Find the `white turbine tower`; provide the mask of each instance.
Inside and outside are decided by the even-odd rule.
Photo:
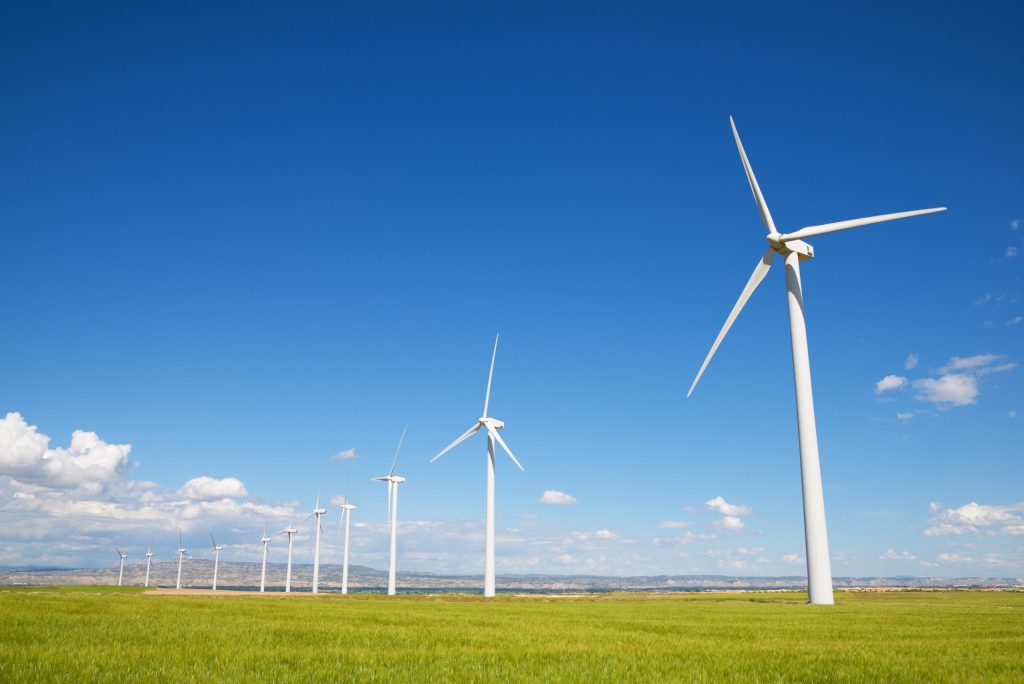
[[[344,524],[344,541],[343,564],[342,587],[341,593],[344,595],[348,593],[349,544],[350,523],[351,511],[355,510],[356,506],[349,501],[348,494],[348,478],[347,478],[343,503],[341,505],[341,518],[339,521],[339,532]]]
[[[150,572],[152,559],[154,554],[152,552],[152,541],[145,555],[147,559],[146,573],[145,577],[144,586],[147,587],[149,586]]]
[[[122,586],[123,574],[125,560],[127,557],[127,552],[121,552],[116,546],[115,548],[120,558],[120,566],[119,573],[118,586]]]
[[[388,512],[390,524],[390,553],[388,587],[388,595],[396,595],[397,530],[397,509],[398,485],[407,481],[404,477],[394,475],[397,460],[407,427],[407,425],[403,430],[389,475],[372,478],[377,481],[386,481],[388,485]]]
[[[212,587],[214,591],[217,589],[217,582],[219,563],[219,554],[224,548],[223,544],[218,546],[211,531],[212,552],[214,550],[215,558],[215,562]]]
[[[760,260],[707,355],[687,395],[691,394],[715,352],[750,296],[765,277],[776,253],[784,257],[796,401],[807,561],[809,602],[813,604],[833,604],[833,594],[812,390],[804,313],[804,304],[799,263],[815,256],[812,247],[801,239],[871,224],[941,211],[943,207],[887,214],[806,227],[785,235],[778,232],[741,142],[735,125],[730,116],[733,134],[761,219],[768,231],[768,248]]]
[[[316,532],[314,556],[312,593],[318,593],[319,561],[320,557],[320,543],[322,531],[322,526],[320,520],[321,516],[326,514],[327,510],[320,508],[319,500],[320,496],[320,492],[318,491],[315,507],[312,513],[306,518],[304,522],[308,521],[311,518],[316,517]]]
[[[504,422],[488,416],[489,400],[498,340],[496,336],[487,384],[483,414],[472,427],[433,458],[432,462],[483,428],[487,434],[487,469],[486,514],[484,596],[492,598],[495,594],[495,442],[497,442],[521,471],[524,469],[497,432],[504,427]]]
[[[179,548],[177,549],[178,563],[176,589],[181,589],[181,575],[183,558],[188,555],[186,549],[183,547],[181,530],[179,528]]]
[[[299,531],[293,525],[293,521],[290,521],[289,526],[279,534],[288,534],[288,550],[285,593],[291,592],[292,564],[293,536]]]
[[[268,552],[268,546],[272,539],[266,535],[266,521],[265,523],[265,528],[260,542],[263,547],[262,570],[261,575],[260,592],[265,592],[266,568]]]

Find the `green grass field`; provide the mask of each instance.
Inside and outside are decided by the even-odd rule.
[[[835,608],[806,606],[801,594],[695,594],[660,596],[617,594],[578,598],[502,597],[487,602],[470,596],[362,596],[222,597],[145,595],[137,588],[0,588],[0,681],[172,681],[210,679],[214,681],[572,681],[945,681],[1024,682],[1024,593],[978,592],[838,594]]]

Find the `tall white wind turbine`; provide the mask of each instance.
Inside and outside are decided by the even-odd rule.
[[[398,485],[407,481],[404,477],[394,475],[397,460],[407,427],[403,429],[394,458],[391,470],[387,476],[382,476],[371,479],[378,481],[386,481],[388,485],[388,512],[390,524],[390,552],[388,586],[388,595],[396,595],[397,530],[397,511]]]
[[[287,562],[286,581],[285,592],[287,593],[291,592],[292,564],[293,536],[299,531],[293,525],[293,521],[290,521],[289,526],[279,534],[288,534],[288,549]]]
[[[320,496],[320,492],[318,491],[316,502],[313,512],[306,518],[304,522],[308,521],[311,518],[316,517],[316,531],[314,555],[312,593],[318,593],[319,563],[320,557],[320,546],[321,536],[323,531],[320,519],[327,511],[325,508],[320,508],[319,500]]]
[[[747,301],[766,275],[776,253],[784,257],[796,401],[807,563],[809,602],[813,604],[833,604],[832,581],[816,429],[804,312],[804,303],[799,262],[814,257],[813,248],[802,239],[876,223],[942,211],[946,208],[941,207],[888,214],[810,226],[783,235],[778,232],[748,159],[731,116],[730,122],[740,157],[762,221],[767,229],[768,248],[761,258],[702,364],[688,393],[689,397],[718,347]]]
[[[146,572],[144,584],[145,588],[149,586],[150,572],[151,568],[151,564],[153,556],[152,547],[152,541],[145,555],[147,560]]]
[[[123,574],[125,560],[127,557],[127,552],[122,552],[116,547],[115,547],[120,559],[120,566],[119,573],[118,586],[122,586]]]
[[[266,529],[266,521],[265,523],[265,528],[260,542],[263,547],[262,566],[260,588],[260,592],[265,592],[266,568],[268,552],[268,544],[272,541],[270,537],[267,536]]]
[[[212,552],[213,551],[215,555],[215,562],[212,587],[214,591],[217,589],[217,582],[219,563],[219,554],[224,548],[223,544],[218,546],[211,531]]]
[[[497,431],[504,427],[504,422],[488,416],[489,400],[498,340],[496,336],[488,378],[483,413],[474,425],[432,459],[431,463],[447,452],[483,428],[487,434],[487,468],[486,513],[484,596],[492,598],[495,594],[495,442],[497,442],[522,472],[523,468]]]
[[[178,563],[176,589],[181,589],[181,575],[183,558],[188,555],[186,549],[183,547],[181,530],[179,528],[179,548],[177,549]]]
[[[349,544],[351,512],[356,509],[355,505],[351,503],[348,497],[348,478],[347,478],[343,503],[341,505],[341,518],[339,521],[339,532],[344,525],[343,577],[342,575],[342,588],[341,593],[344,595],[348,593]]]

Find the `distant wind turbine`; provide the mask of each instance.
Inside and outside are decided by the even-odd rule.
[[[267,536],[266,529],[266,520],[262,537],[260,541],[263,548],[262,567],[260,587],[260,592],[265,592],[266,569],[268,552],[268,544],[272,541],[270,537]],[[290,562],[289,564],[289,572],[290,570]]]
[[[349,538],[351,511],[355,510],[356,506],[351,503],[348,498],[349,484],[349,479],[347,476],[344,499],[341,505],[341,517],[339,521],[339,533],[343,524],[344,526],[344,541],[343,564],[342,589],[341,592],[344,595],[348,593],[349,546]]]
[[[149,586],[150,572],[152,559],[154,554],[152,552],[152,540],[145,555],[147,560],[146,572],[144,584],[145,588]]]
[[[436,460],[453,448],[483,428],[487,434],[486,532],[485,539],[485,560],[484,597],[493,597],[495,593],[495,442],[497,442],[522,472],[523,468],[497,431],[506,425],[501,421],[488,416],[489,400],[498,340],[496,336],[489,373],[482,416],[467,431],[434,457],[431,462]]]
[[[396,595],[397,530],[397,509],[398,485],[407,481],[404,477],[394,475],[397,460],[407,427],[403,429],[394,458],[391,470],[387,476],[382,476],[371,479],[378,481],[386,481],[388,485],[388,512],[390,524],[390,553],[388,587],[388,595]]]
[[[122,586],[123,574],[125,560],[127,556],[127,552],[121,552],[116,546],[115,548],[120,558],[120,566],[119,573],[118,586]]]
[[[214,550],[215,558],[215,562],[212,587],[214,591],[217,589],[217,582],[219,563],[219,554],[224,548],[223,544],[218,546],[211,531],[212,552]]]
[[[179,548],[177,549],[178,559],[177,580],[176,585],[176,589],[181,589],[181,575],[183,558],[188,555],[186,549],[183,547],[181,530],[179,528]]]
[[[876,223],[942,211],[946,208],[941,207],[888,214],[806,227],[785,235],[778,232],[744,149],[734,122],[730,116],[730,123],[740,157],[762,221],[768,231],[768,248],[759,261],[700,368],[687,396],[691,394],[723,339],[747,301],[766,275],[776,252],[784,257],[795,389],[803,500],[809,602],[813,604],[830,604],[834,602],[813,399],[804,313],[804,302],[799,262],[812,258],[815,251],[802,239]]]
[[[279,534],[288,534],[288,549],[287,562],[286,581],[285,592],[287,593],[291,592],[292,565],[293,537],[299,531],[293,525],[293,521],[290,521],[288,527]]]
[[[322,526],[320,520],[321,516],[326,514],[327,510],[320,508],[319,500],[320,498],[320,493],[318,490],[315,507],[313,511],[305,520],[305,522],[316,516],[316,531],[314,555],[312,593],[318,593],[319,564],[320,556],[320,543],[322,531]]]

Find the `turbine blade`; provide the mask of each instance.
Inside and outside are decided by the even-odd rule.
[[[774,254],[774,250],[769,248],[762,257],[740,295],[706,357],[695,379],[688,392],[687,397],[691,395],[699,380],[726,334],[749,298],[768,273]]]
[[[747,157],[735,124],[732,117],[730,115],[730,122],[736,143],[744,168],[745,172],[763,223],[771,234],[776,233],[775,225],[751,166]]]
[[[431,459],[431,463],[435,461],[443,455],[462,442],[477,432],[481,428],[481,423],[478,422],[475,424],[459,437],[439,453]]]
[[[313,517],[314,514],[312,513],[303,520],[303,524]]]
[[[393,476],[397,462],[397,460],[408,426],[406,425],[403,430],[394,458],[393,463],[389,476]]]
[[[321,492],[322,491],[318,488],[317,496],[316,497],[316,501],[314,509],[314,511],[319,510],[319,500]]]
[[[806,227],[791,233],[780,236],[782,241],[796,240],[881,222],[895,220],[915,216],[945,211],[945,206],[926,209],[894,213],[863,218],[842,221],[819,225]]]
[[[213,535],[211,531],[210,537],[211,535],[211,539],[212,545],[215,549],[217,546]]]
[[[489,434],[503,449],[521,471],[524,471],[524,469],[503,440],[496,429],[489,426],[488,425],[487,430]]]
[[[493,350],[485,397],[485,403],[483,413],[484,418],[488,415],[489,401],[489,396],[490,394],[497,348],[500,334],[496,334],[496,337]]]

